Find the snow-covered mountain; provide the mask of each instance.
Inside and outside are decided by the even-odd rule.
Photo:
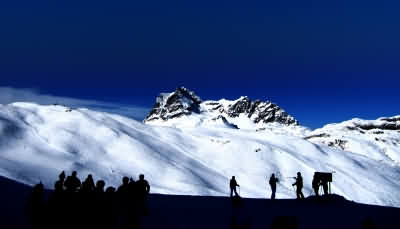
[[[400,168],[398,159],[400,154],[398,124],[398,116],[371,121],[353,120],[338,124],[328,125],[320,129],[312,131],[299,125],[297,121],[276,105],[269,102],[250,101],[246,96],[236,100],[203,101],[193,93],[186,89],[180,88],[175,93],[163,94],[158,98],[154,108],[143,123],[118,115],[93,111],[86,109],[72,109],[58,105],[45,106],[28,103],[16,103],[0,106],[0,175],[32,185],[40,180],[50,189],[61,170],[71,171],[76,170],[82,179],[92,172],[95,179],[104,179],[108,185],[119,185],[122,176],[137,176],[143,172],[152,185],[152,192],[168,194],[211,195],[228,195],[228,183],[231,176],[235,175],[241,187],[241,195],[248,197],[266,197],[270,195],[267,179],[274,172],[280,180],[277,190],[277,198],[295,198],[292,178],[299,171],[303,174],[305,186],[303,193],[308,196],[311,192],[311,182],[314,171],[334,172],[333,192],[353,201],[400,207]],[[347,141],[344,145],[338,140]]]
[[[193,92],[181,86],[171,93],[161,93],[157,98],[154,106],[150,113],[143,122],[148,124],[183,127],[184,126],[191,126],[212,125],[215,121],[217,124],[224,123],[229,127],[236,126],[236,128],[245,129],[251,129],[264,128],[270,124],[276,124],[288,126],[298,126],[299,122],[274,103],[267,101],[264,102],[259,100],[252,101],[247,97],[243,96],[238,99],[233,101],[222,99],[218,101],[203,101]]]
[[[392,117],[386,117],[375,120],[362,120],[357,118],[337,124],[329,124],[312,132],[305,138],[317,144],[322,144],[337,148],[346,151],[357,153],[379,161],[393,162],[399,165],[400,161],[400,155],[399,151],[400,147],[400,116],[396,116]]]

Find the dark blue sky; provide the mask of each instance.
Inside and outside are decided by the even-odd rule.
[[[18,88],[35,88],[46,94],[151,108],[158,92],[169,92],[182,85],[194,91],[203,99],[237,98],[244,94],[253,99],[267,99],[276,103],[298,119],[301,124],[315,128],[331,122],[337,122],[356,117],[371,119],[399,114],[400,56],[400,3],[396,1],[319,1],[213,1],[163,1],[159,0],[147,1],[42,1],[15,0],[0,2],[0,86]]]

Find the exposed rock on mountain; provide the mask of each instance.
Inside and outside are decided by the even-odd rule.
[[[180,117],[183,115],[189,115],[193,112],[199,114],[200,110],[199,104],[203,101],[191,91],[183,87],[179,87],[175,91],[171,93],[162,93],[157,97],[156,102],[153,108],[147,117],[146,116],[145,122],[155,120],[161,119],[162,120],[166,120],[175,118]]]
[[[252,101],[246,97],[241,97],[241,98],[229,104],[226,110],[221,101],[220,103],[216,102],[206,103],[206,105],[215,106],[210,109],[214,110],[218,110],[232,118],[238,117],[242,114],[245,115],[255,123],[264,123],[275,122],[289,125],[291,124],[298,125],[298,121],[287,113],[277,105],[272,103],[268,101],[264,102],[259,100]]]
[[[251,101],[248,97],[241,97],[238,99],[233,101],[222,99],[218,101],[203,101],[191,91],[183,87],[182,87],[171,93],[163,93],[158,96],[155,104],[152,110],[143,122],[148,123],[152,123],[161,121],[174,123],[173,119],[182,118],[182,116],[188,116],[194,114],[200,115],[197,119],[191,121],[200,124],[205,120],[216,119],[223,117],[225,119],[224,122],[232,124],[242,128],[244,119],[251,123],[256,124],[278,123],[285,125],[299,125],[298,121],[287,113],[277,105],[268,101],[265,102],[258,100]]]
[[[212,123],[213,121],[215,126],[215,124],[219,124],[223,126],[235,129],[239,129],[237,125],[230,123],[224,116],[220,115],[219,116],[211,119]]]

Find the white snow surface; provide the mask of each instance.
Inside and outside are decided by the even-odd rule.
[[[312,136],[317,136],[322,134],[324,136],[308,138],[309,140],[317,144],[326,144],[344,150],[353,152],[373,159],[379,161],[385,161],[389,163],[393,163],[399,166],[400,164],[400,116],[394,116],[389,118],[380,118],[376,120],[364,120],[356,118],[341,123],[329,124],[319,129],[315,130],[308,135]],[[384,128],[390,125],[397,127],[396,130]],[[388,121],[384,119],[391,119],[394,121]]]
[[[195,114],[166,122],[161,127],[154,122],[149,125],[118,115],[93,111],[81,108],[70,111],[65,107],[58,105],[45,106],[29,103],[15,103],[0,106],[0,175],[29,184],[33,184],[42,181],[47,188],[52,188],[60,171],[65,170],[69,175],[74,169],[82,181],[91,172],[95,180],[104,179],[107,185],[119,186],[122,176],[136,177],[142,172],[151,185],[152,193],[198,195],[211,195],[226,196],[229,192],[229,178],[234,175],[240,185],[240,195],[247,197],[270,197],[268,178],[274,172],[278,178],[277,198],[294,198],[293,178],[299,170],[305,179],[303,192],[307,197],[311,192],[311,182],[314,171],[333,172],[332,192],[358,202],[400,207],[400,168],[399,164],[400,150],[399,146],[388,142],[376,141],[372,133],[356,135],[351,131],[341,128],[344,124],[328,126],[312,132],[306,128],[273,124],[265,126],[261,129],[232,128],[217,119],[217,125],[212,125],[213,120]],[[343,150],[336,145],[331,146],[317,137],[305,138],[311,135],[326,133],[348,140]],[[386,129],[380,138],[399,140],[399,131]],[[243,123],[226,119],[236,125],[244,127]]]

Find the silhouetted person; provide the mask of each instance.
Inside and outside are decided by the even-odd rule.
[[[304,199],[304,196],[302,192],[303,184],[303,179],[300,172],[297,173],[296,182],[292,184],[292,186],[296,186],[296,191],[297,199]]]
[[[49,215],[50,228],[66,228],[64,223],[62,223],[64,219],[66,211],[66,195],[64,187],[65,177],[65,173],[63,170],[59,175],[59,180],[56,181],[54,187],[54,191],[49,199],[48,207],[50,217]]]
[[[312,187],[314,191],[316,196],[318,197],[319,195],[319,189],[320,183],[319,178],[318,180],[316,174],[314,174],[312,182]]]
[[[102,218],[99,215],[100,212],[98,210],[101,205],[95,201],[99,201],[96,199],[97,195],[94,192],[95,187],[92,175],[90,173],[82,183],[78,193],[76,193],[78,202],[79,208],[76,209],[76,218],[80,223],[83,228],[90,228],[97,224],[102,224],[99,222]]]
[[[128,200],[130,205],[133,210],[137,210],[136,207],[137,207],[136,204],[137,194],[138,190],[137,185],[138,185],[131,177],[129,180],[128,186],[129,194],[129,198]]]
[[[102,228],[115,228],[117,220],[117,210],[116,201],[115,190],[117,190],[113,187],[111,186],[107,188],[105,192],[105,203],[104,201],[105,208],[105,212],[106,216],[105,218],[104,227]]]
[[[150,191],[150,186],[147,180],[144,179],[144,175],[142,174],[139,175],[139,179],[136,183],[136,186],[138,194],[143,196],[147,195]]]
[[[95,187],[95,185],[91,174],[90,173],[82,184],[82,191],[86,192],[90,192],[94,191]]]
[[[275,177],[274,173],[273,173],[270,178],[269,181],[270,187],[271,185],[271,190],[272,194],[271,195],[271,199],[275,199],[276,189],[276,183],[280,181]]]
[[[73,171],[71,176],[68,176],[64,184],[65,188],[66,186],[66,191],[71,192],[71,193],[76,192],[79,187],[80,189],[81,183],[81,182],[77,176],[77,172],[75,171]]]
[[[127,201],[129,194],[129,178],[127,177],[123,177],[122,182],[122,183],[118,189],[117,192],[118,195],[120,200],[120,204],[124,205]]]
[[[77,176],[77,172],[73,171],[71,175],[67,177],[64,183],[65,188],[66,188],[64,197],[64,207],[63,205],[65,215],[64,216],[65,220],[63,222],[65,228],[75,228],[76,225],[83,226],[87,226],[81,223],[84,221],[85,223],[86,218],[84,218],[86,209],[87,211],[87,206],[89,206],[86,201],[82,201],[81,195],[77,191],[81,186],[81,182]]]
[[[237,183],[236,179],[235,181],[235,176],[232,176],[231,180],[230,181],[230,197],[234,196],[233,195],[233,191],[237,197],[238,195],[238,194],[236,190],[236,187],[240,187]]]
[[[131,209],[130,201],[129,182],[129,178],[127,177],[123,177],[122,182],[122,186],[121,184],[117,191],[119,207],[119,220],[120,228],[128,228],[130,227]]]
[[[94,188],[93,193],[92,214],[92,219],[89,223],[89,228],[103,228],[105,223],[107,222],[106,218],[108,217],[107,213],[106,204],[105,205],[106,199],[105,193],[104,191],[105,183],[102,179],[96,182],[95,190]]]
[[[66,175],[65,177],[65,173],[66,172],[62,171],[59,176],[59,180],[57,180],[54,186],[55,193],[56,192],[60,192],[64,191],[64,185],[65,179]]]
[[[28,200],[26,208],[26,213],[29,219],[30,224],[32,228],[42,228],[43,226],[44,220],[44,188],[42,183],[40,181],[40,183],[34,186]]]
[[[103,180],[100,180],[96,182],[96,183],[95,190],[94,188],[95,193],[104,193],[104,189],[105,183]]]
[[[133,178],[130,178],[129,181],[129,185],[128,183],[129,190],[131,194],[135,195],[136,191],[136,187],[137,185],[135,181],[134,182]]]
[[[138,203],[139,211],[140,211],[145,214],[147,214],[147,196],[150,191],[150,186],[147,180],[144,179],[144,175],[142,174],[139,175],[139,180],[134,183],[136,183],[135,187],[135,191],[138,198]]]

